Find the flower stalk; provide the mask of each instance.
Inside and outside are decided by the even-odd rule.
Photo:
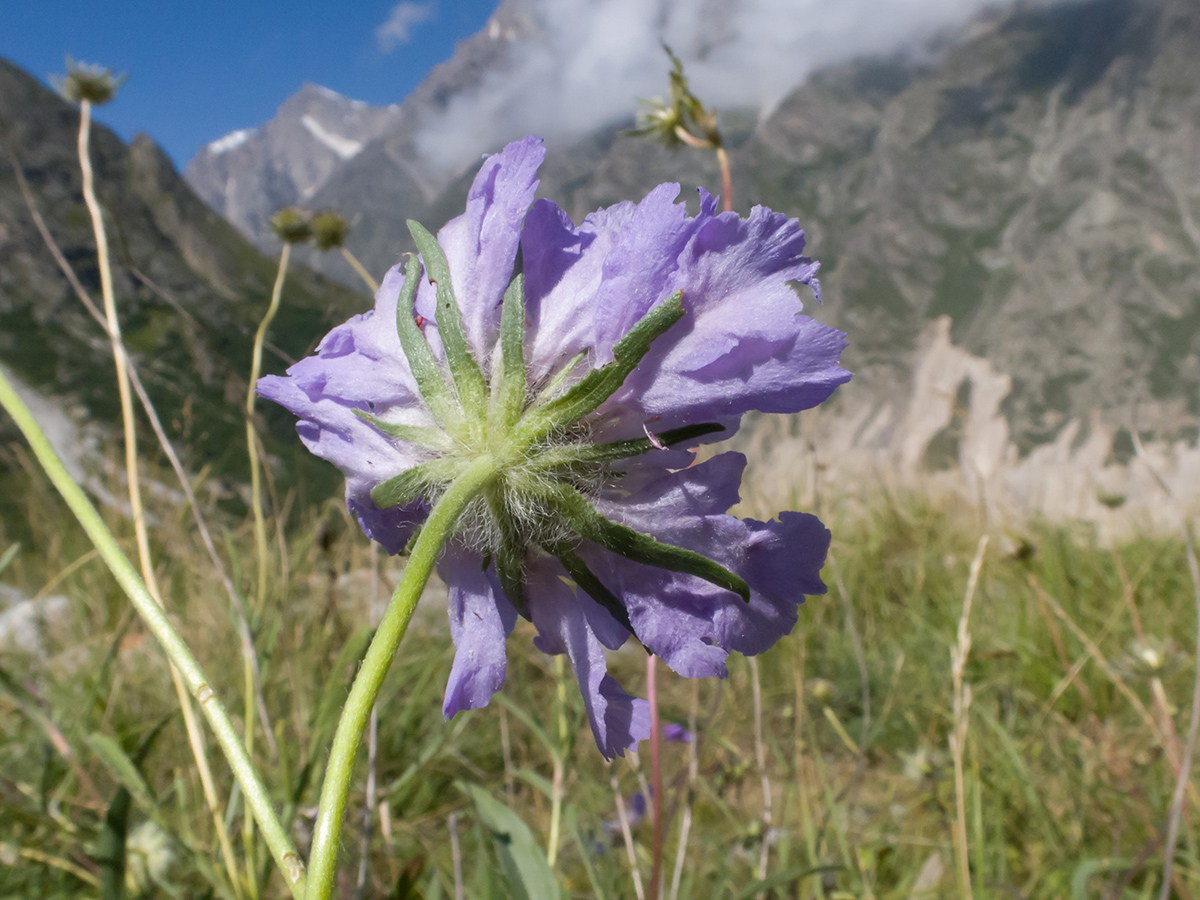
[[[151,555],[144,507],[141,498],[136,427],[131,392],[130,363],[124,346],[117,314],[110,256],[102,211],[96,196],[94,173],[90,157],[90,126],[93,101],[103,103],[112,97],[118,85],[109,74],[77,69],[69,63],[70,73],[64,83],[66,92],[77,97],[80,110],[80,123],[77,142],[83,194],[96,242],[104,316],[104,325],[109,336],[116,371],[122,420],[127,487],[142,578],[150,595],[159,607],[164,606]],[[239,878],[227,828],[217,812],[216,792],[202,733],[196,720],[186,688],[176,667],[171,663],[170,670],[173,686],[180,704],[189,745],[196,763],[206,801],[212,815],[223,861],[237,897],[241,897]]]
[[[262,354],[267,331],[278,311],[289,261],[292,243],[308,238],[307,224],[301,220],[293,222],[289,210],[284,210],[273,218],[272,225],[284,242],[268,308],[255,332],[249,381],[245,406],[247,448],[251,478],[251,501],[256,549],[257,575],[254,612],[258,615],[262,614],[268,591],[269,569],[269,555],[262,495],[260,455],[260,444],[254,422],[257,395],[255,387],[261,370]],[[243,675],[244,717],[243,741],[248,755],[253,755],[255,739],[255,722],[252,710],[255,693],[254,673],[249,656],[244,656]],[[247,880],[252,900],[258,900],[257,871],[255,862],[253,819],[247,815],[243,820],[242,838],[245,851]]]
[[[496,475],[495,461],[485,455],[469,465],[449,487],[431,512],[416,540],[400,581],[367,651],[352,686],[335,734],[321,792],[314,832],[306,900],[329,900],[335,883],[337,855],[356,754],[378,693],[442,549],[452,535],[460,515]]]
[[[40,464],[86,532],[102,558],[178,672],[189,693],[198,703],[231,767],[249,808],[256,819],[269,849],[296,900],[303,900],[306,880],[305,867],[273,808],[268,792],[243,745],[236,728],[199,663],[148,589],[81,488],[70,476],[40,427],[4,375],[0,372],[0,405],[9,413],[29,444]]]

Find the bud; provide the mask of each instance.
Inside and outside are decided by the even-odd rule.
[[[286,207],[276,212],[270,221],[270,227],[277,237],[282,241],[289,244],[305,243],[313,236],[312,221],[308,213],[295,207]]]
[[[99,65],[77,62],[68,56],[66,59],[67,75],[53,77],[52,81],[56,89],[65,99],[75,104],[86,101],[96,106],[105,104],[114,98],[117,91],[125,81],[126,75],[115,76],[113,70]]]
[[[343,216],[337,211],[330,210],[318,213],[313,216],[310,222],[313,242],[316,248],[323,252],[342,247],[350,231],[350,226]]]

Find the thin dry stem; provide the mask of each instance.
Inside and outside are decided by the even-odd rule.
[[[765,879],[769,855],[770,835],[772,824],[772,790],[767,766],[765,742],[763,738],[762,719],[762,696],[760,675],[757,658],[752,656],[748,660],[750,670],[753,708],[754,738],[756,764],[759,771],[762,796],[761,818],[763,830],[756,876],[758,880]]]
[[[343,246],[339,249],[344,258],[351,266],[373,293],[377,293],[379,289],[379,283],[373,278],[365,267],[349,249]]]
[[[126,355],[126,368],[132,387],[173,470],[184,494],[203,544],[228,596],[237,621],[243,656],[253,668],[258,714],[273,756],[277,756],[278,752],[262,692],[257,655],[251,637],[242,601],[216,549],[188,476],[143,385],[133,360]],[[50,232],[39,211],[22,169],[11,146],[5,146],[21,193],[36,227],[53,258],[88,313],[107,332],[108,327],[104,316],[78,278]],[[189,321],[192,317],[172,296],[135,268],[131,272]]]
[[[956,646],[951,650],[953,689],[953,727],[949,742],[953,760],[956,801],[955,841],[961,890],[965,900],[971,900],[973,894],[969,861],[969,851],[966,821],[963,755],[969,728],[969,710],[971,702],[971,686],[962,684],[965,666],[971,645],[970,614],[989,538],[985,533],[979,540],[976,554],[971,564],[962,611],[958,626]]]
[[[448,827],[452,857],[455,900],[464,900],[464,886],[462,856],[458,833],[458,821],[455,813],[450,813],[448,817]]]
[[[142,578],[152,599],[161,608],[164,604],[151,557],[144,509],[141,498],[135,422],[132,404],[128,357],[124,347],[117,315],[109,250],[102,212],[95,194],[94,177],[89,151],[91,103],[84,99],[80,104],[80,121],[78,145],[84,200],[90,216],[96,243],[106,330],[109,336],[117,375],[119,397],[122,415],[127,485]],[[169,662],[171,678],[182,710],[190,748],[196,762],[207,804],[212,815],[223,858],[236,895],[240,898],[240,887],[228,834],[219,815],[215,788],[202,735],[191,705],[191,697],[176,666]]]
[[[1179,880],[1172,873],[1175,849],[1182,817],[1185,792],[1189,793],[1194,804],[1198,804],[1197,792],[1191,781],[1191,764],[1200,728],[1200,571],[1195,552],[1195,537],[1186,516],[1180,513],[1181,525],[1189,574],[1192,581],[1197,621],[1196,667],[1187,738],[1176,769],[1176,783],[1168,816],[1166,844],[1164,850],[1164,866],[1159,898],[1165,900],[1169,898],[1172,882]],[[1178,502],[1169,485],[1149,461],[1135,426],[1130,429],[1138,458],[1146,467],[1160,487],[1178,509]]]
[[[650,742],[651,758],[651,786],[650,796],[652,816],[652,860],[650,884],[648,895],[651,900],[657,900],[660,892],[660,883],[662,874],[663,836],[661,751],[661,726],[659,713],[657,689],[657,656],[647,655],[647,691],[650,708],[651,726]]]
[[[511,742],[506,709],[502,704],[499,708],[499,722],[502,754],[504,766],[504,774],[506,796],[510,807],[515,799],[515,768],[513,763]]]
[[[558,655],[554,659],[555,673],[558,750],[553,753],[552,765],[551,800],[551,818],[547,843],[547,861],[552,870],[556,864],[560,840],[562,804],[564,797],[564,757],[567,751],[568,733],[567,710],[567,691],[564,656]]]
[[[693,679],[691,683],[691,698],[689,708],[688,728],[691,738],[688,744],[687,798],[682,812],[679,840],[669,896],[670,900],[677,900],[683,870],[686,858],[698,775],[698,739],[697,726],[699,703],[699,680]]]
[[[716,152],[722,176],[723,192],[723,205],[724,211],[728,212],[733,211],[733,200],[730,163],[727,153],[723,146],[717,146]]]
[[[1074,621],[1056,600],[1042,588],[1036,577],[1031,572],[1028,577],[1031,584],[1050,606],[1053,611],[1083,645],[1105,675],[1128,701],[1163,750],[1175,776],[1179,776],[1181,765],[1178,746],[1169,741],[1151,712],[1110,663],[1098,646]],[[1200,793],[1189,780],[1187,791],[1193,805],[1200,809]]]
[[[265,519],[262,508],[262,493],[259,452],[257,434],[254,424],[254,416],[257,396],[256,385],[261,368],[263,346],[267,330],[279,307],[281,295],[290,257],[291,244],[285,242],[282,249],[277,273],[268,309],[256,330],[245,406],[247,442],[251,473],[252,508],[257,555],[257,578],[256,609],[261,611],[266,597],[269,566]]]
[[[637,900],[645,900],[645,894],[638,865],[633,838],[618,778],[615,770],[610,765],[610,782],[615,798],[619,826],[623,837],[635,893]]]

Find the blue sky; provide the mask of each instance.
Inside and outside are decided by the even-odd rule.
[[[308,80],[355,98],[381,105],[401,101],[434,65],[450,57],[457,42],[483,27],[499,0],[429,0],[397,3],[393,0],[362,0],[342,4],[246,0],[205,0],[196,3],[171,0],[6,0],[0,4],[0,54],[44,81],[65,70],[65,54],[81,61],[99,63],[129,76],[116,101],[98,111],[98,118],[126,139],[143,130],[160,143],[181,168],[202,145],[235,129],[259,125],[271,117],[282,102]]]

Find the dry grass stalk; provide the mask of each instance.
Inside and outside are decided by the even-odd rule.
[[[677,900],[682,874],[687,853],[698,774],[698,739],[697,726],[699,702],[699,680],[693,679],[691,683],[691,696],[689,708],[688,730],[691,737],[688,743],[687,795],[681,817],[680,833],[675,864],[669,896],[669,900]]]
[[[104,320],[117,372],[118,390],[122,416],[127,486],[142,579],[155,603],[161,608],[164,604],[151,557],[145,513],[141,497],[137,440],[131,394],[128,357],[122,339],[116,306],[108,243],[101,209],[94,190],[94,177],[89,148],[91,116],[91,103],[84,98],[80,103],[80,119],[78,149],[82,178],[82,191],[95,236],[104,310]],[[188,691],[176,666],[169,662],[169,670],[183,716],[188,739],[221,848],[223,859],[236,897],[241,898],[241,885],[228,833],[218,813],[216,791],[202,733]]]
[[[258,715],[272,755],[277,758],[278,751],[262,691],[258,660],[251,636],[242,601],[217,551],[189,478],[144,387],[133,360],[126,357],[126,368],[130,382],[151,425],[160,446],[175,474],[189,507],[200,538],[228,597],[236,618],[243,657],[253,669]],[[35,226],[60,270],[91,317],[107,332],[106,320],[80,281],[56,242],[39,211],[22,169],[11,147],[6,148],[18,186]],[[171,295],[135,268],[133,273],[148,287],[189,320],[190,316]]]
[[[756,871],[756,878],[762,880],[766,878],[772,825],[772,789],[767,767],[766,750],[762,728],[762,699],[761,682],[757,657],[748,657],[751,679],[754,733],[755,758],[760,777],[760,786],[762,801],[760,818],[763,826],[759,858]]]
[[[628,859],[635,893],[637,900],[645,900],[645,894],[638,864],[634,842],[618,778],[614,769],[610,766],[610,783],[614,793],[619,825],[621,830]]]
[[[953,727],[949,740],[954,770],[956,804],[955,842],[962,896],[968,900],[973,897],[970,868],[966,820],[963,757],[969,725],[969,710],[971,702],[971,688],[963,683],[964,669],[971,645],[971,637],[969,623],[972,605],[989,538],[985,533],[979,540],[975,557],[971,564],[962,611],[958,626],[956,645],[951,651],[953,690]]]

